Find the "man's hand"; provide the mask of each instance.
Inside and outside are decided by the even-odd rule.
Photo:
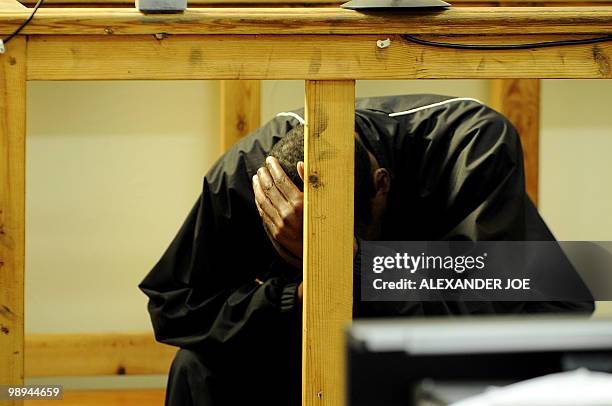
[[[290,264],[300,268],[302,264],[303,230],[303,194],[285,173],[277,159],[272,157],[267,157],[265,166],[259,169],[253,177],[253,185],[255,200],[259,213],[263,220],[265,228],[279,254]],[[303,162],[298,162],[297,167],[298,172],[303,181],[304,175],[304,167]]]

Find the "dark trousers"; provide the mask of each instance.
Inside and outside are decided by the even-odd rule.
[[[217,387],[213,373],[206,365],[201,356],[196,352],[184,349],[180,349],[177,353],[171,367],[168,380],[165,404],[168,406],[208,406],[223,405],[215,400],[219,395],[215,393],[215,387]]]
[[[293,362],[288,366],[277,358],[268,357],[260,359],[227,360],[223,368],[211,368],[210,364],[201,354],[191,350],[180,349],[177,353],[170,369],[166,394],[165,406],[237,406],[248,405],[287,406],[299,404],[301,393],[300,377],[299,373],[301,367],[298,362]]]

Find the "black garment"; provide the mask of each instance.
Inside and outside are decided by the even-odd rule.
[[[264,362],[253,364],[246,364],[245,368],[234,368],[230,370],[222,368],[210,368],[207,357],[195,351],[180,348],[176,355],[169,374],[165,404],[169,405],[184,406],[196,405],[201,406],[282,405],[287,406],[299,404],[294,402],[290,404],[288,399],[299,399],[301,395],[301,389],[299,385],[291,384],[287,385],[287,379],[274,374],[273,368],[282,368],[282,365],[269,365]]]
[[[273,145],[300,121],[294,115],[303,116],[301,110],[288,115],[279,116],[238,143],[219,159],[205,176],[202,193],[171,245],[139,286],[150,299],[148,306],[157,340],[191,350],[203,360],[207,369],[224,376],[250,376],[251,381],[269,387],[272,391],[252,392],[251,404],[296,404],[300,397],[300,311],[293,305],[300,274],[280,261],[266,235],[254,203],[251,179]],[[383,230],[383,240],[555,240],[525,193],[521,145],[516,131],[503,116],[474,100],[431,95],[412,95],[362,99],[357,102],[356,126],[365,144],[393,175],[387,215]],[[356,300],[354,306],[355,317],[532,312],[577,310],[591,312],[593,303],[524,303],[520,302],[412,303],[375,303]],[[236,390],[241,391],[245,382],[235,381]],[[177,385],[174,372],[170,378],[170,385]]]
[[[180,349],[177,353],[170,369],[166,395],[166,404],[182,405],[213,405],[215,400],[222,399],[232,391],[219,388],[219,384],[225,382],[217,377],[210,368],[207,367],[202,355],[190,350]]]

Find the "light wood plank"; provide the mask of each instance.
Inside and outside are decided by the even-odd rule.
[[[537,206],[538,201],[539,159],[540,102],[540,79],[509,79],[507,80],[494,80],[492,84],[492,106],[507,117],[517,129],[520,135],[523,148],[526,185],[527,192]]]
[[[189,0],[189,8],[198,7],[223,6],[258,7],[268,6],[281,7],[337,7],[346,1],[342,0],[234,0]],[[507,7],[516,6],[536,6],[558,7],[562,6],[577,7],[605,5],[612,5],[612,0],[591,0],[587,1],[565,0],[511,0],[507,1],[485,0],[456,0],[452,2],[454,7],[501,6]],[[134,7],[134,2],[129,0],[45,0],[45,5],[68,7]],[[31,6],[35,4],[37,0],[21,0],[21,3]]]
[[[270,7],[273,6],[277,7],[292,6],[309,6],[338,5],[346,2],[341,0],[258,0],[254,1],[250,0],[189,0],[189,7],[197,5],[213,6],[237,6],[244,7],[255,6],[259,7],[266,6]],[[45,4],[55,5],[68,3],[89,5],[109,4],[113,5],[122,4],[128,4],[134,7],[134,1],[124,0],[45,0]],[[36,3],[36,0],[21,0],[25,4],[31,4]],[[598,1],[607,1],[605,0],[595,0]]]
[[[98,390],[92,391],[70,390],[65,391],[61,401],[45,400],[31,400],[23,402],[25,406],[102,406],[162,406],[164,403],[165,391],[161,389],[158,390],[153,389],[149,390]]]
[[[305,193],[303,339],[302,405],[344,405],[344,390],[345,350],[343,329],[352,317],[353,242],[354,144],[354,108],[355,94],[354,81],[306,81],[306,102],[305,171],[307,178]]]
[[[0,0],[0,11],[13,10],[24,10],[28,8],[26,7],[16,0]]]
[[[612,42],[597,44],[531,50],[481,51],[461,51],[428,47],[409,43],[397,36],[391,36],[392,45],[385,49],[378,49],[375,44],[382,36],[300,36],[299,41],[293,36],[175,36],[159,41],[150,36],[82,36],[34,36],[29,39],[28,80],[160,79],[315,79],[334,80],[343,79],[512,78],[612,78]],[[585,38],[581,36],[552,36],[502,37],[486,36],[452,37],[457,42],[515,43],[519,41],[546,41],[564,38]],[[449,39],[430,37],[428,39]]]
[[[479,34],[568,34],[609,33],[612,28],[612,7],[608,6],[592,7],[467,7],[453,8],[437,13],[426,12],[402,13],[365,13],[333,7],[285,8],[195,8],[180,14],[143,14],[134,9],[126,8],[42,8],[37,15],[24,29],[23,34],[79,34],[98,35],[115,34],[126,35],[166,33],[171,34],[384,34],[433,34],[438,35]],[[27,13],[0,12],[0,33],[12,32],[27,17]]]
[[[252,132],[260,126],[261,84],[259,80],[222,80],[220,89],[221,95],[221,152],[225,151],[241,138]]]
[[[5,384],[21,385],[23,381],[24,288],[25,228],[25,150],[26,96],[26,38],[16,36],[7,48],[7,52],[0,56],[0,383]],[[22,403],[6,401],[7,405],[19,405]]]
[[[148,333],[111,333],[67,334],[31,334],[26,337],[26,356],[25,371],[27,377],[58,376],[86,376],[109,375],[142,374],[167,374],[177,348],[161,344],[156,342],[152,334]]]

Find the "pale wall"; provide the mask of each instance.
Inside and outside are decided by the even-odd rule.
[[[218,84],[214,82],[145,82],[33,82],[29,84],[27,188],[26,328],[28,332],[56,332],[144,330],[150,328],[145,298],[135,287],[170,242],[199,193],[202,175],[215,159],[218,149]],[[612,164],[608,155],[612,148],[612,116],[609,109],[612,81],[548,81],[543,84],[543,110],[541,192],[542,212],[560,239],[612,239]],[[368,82],[358,82],[358,96],[427,92],[488,99],[488,83],[480,81]],[[298,81],[282,82],[264,82],[262,115],[266,120],[279,111],[300,107],[303,103],[303,83]]]
[[[540,189],[541,193],[541,212],[558,239],[563,240],[579,240],[608,241],[612,239],[612,81],[582,80],[549,80],[543,82],[542,90],[543,102],[542,112]],[[612,302],[601,302],[597,304],[596,316],[612,316]]]
[[[64,332],[150,329],[145,298],[135,287],[161,255],[195,201],[201,188],[202,175],[218,155],[218,82],[29,82],[27,162],[26,241],[26,331],[31,332]]]

